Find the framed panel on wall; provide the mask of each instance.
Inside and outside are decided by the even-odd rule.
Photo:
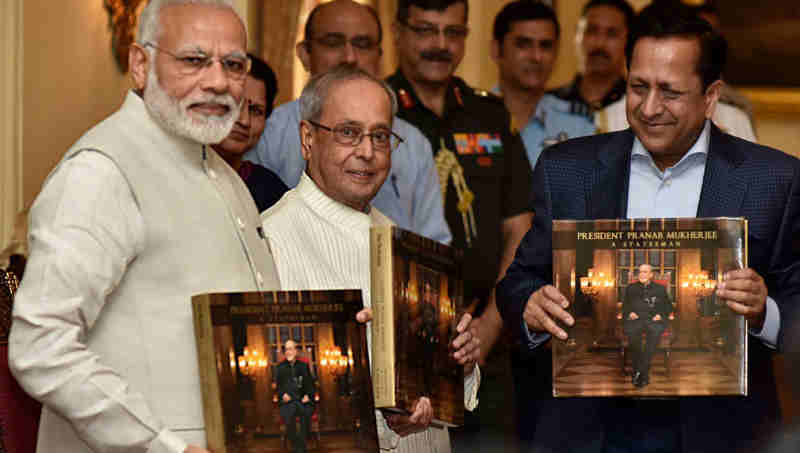
[[[729,48],[728,62],[725,72],[726,80],[735,85],[764,86],[790,88],[800,88],[800,47],[790,44],[800,41],[800,4],[795,0],[770,0],[759,2],[748,0],[727,0],[718,4],[722,32],[728,40]]]

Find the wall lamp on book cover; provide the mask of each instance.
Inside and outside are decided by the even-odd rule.
[[[265,355],[261,354],[257,349],[244,346],[243,354],[236,357],[232,350],[229,354],[230,360],[230,366],[234,373],[238,363],[239,372],[243,375],[249,377],[253,377],[266,368],[268,364],[268,362]]]

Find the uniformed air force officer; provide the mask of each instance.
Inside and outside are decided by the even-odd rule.
[[[649,371],[651,359],[655,352],[661,336],[666,328],[669,314],[672,310],[672,305],[664,286],[652,281],[653,273],[651,265],[647,264],[639,265],[638,281],[631,284],[626,288],[625,297],[623,303],[623,326],[625,334],[629,339],[632,358],[633,372],[632,383],[638,387],[645,387],[649,382]],[[644,333],[644,346],[641,342]]]
[[[534,167],[543,148],[570,138],[593,134],[595,129],[590,109],[580,102],[563,100],[545,92],[545,86],[551,75],[556,61],[560,28],[555,13],[552,8],[542,3],[529,0],[519,0],[506,5],[496,17],[494,22],[491,55],[499,70],[499,85],[496,93],[502,95],[504,102],[512,117],[512,127],[520,132],[531,166]]]

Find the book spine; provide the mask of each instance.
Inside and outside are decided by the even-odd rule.
[[[203,399],[206,439],[209,449],[217,453],[227,453],[225,442],[224,422],[221,401],[220,389],[216,369],[215,350],[210,306],[212,297],[208,295],[192,296],[192,301],[195,335],[197,345],[199,373]]]
[[[375,407],[392,407],[396,406],[395,393],[395,340],[393,308],[392,243],[392,227],[372,227],[370,234],[371,245],[370,249],[371,271],[371,305],[373,313],[372,328],[372,366]]]

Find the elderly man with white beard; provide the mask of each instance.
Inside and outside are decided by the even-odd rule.
[[[132,46],[129,59],[134,87],[119,110],[87,132],[71,147],[48,178],[31,211],[30,260],[14,306],[9,365],[24,389],[44,405],[38,441],[39,452],[206,452],[201,389],[197,366],[190,300],[192,294],[223,291],[273,290],[279,287],[273,260],[263,236],[256,207],[243,181],[209,145],[225,139],[237,118],[248,65],[245,25],[227,0],[151,0],[140,18],[139,42]]]

